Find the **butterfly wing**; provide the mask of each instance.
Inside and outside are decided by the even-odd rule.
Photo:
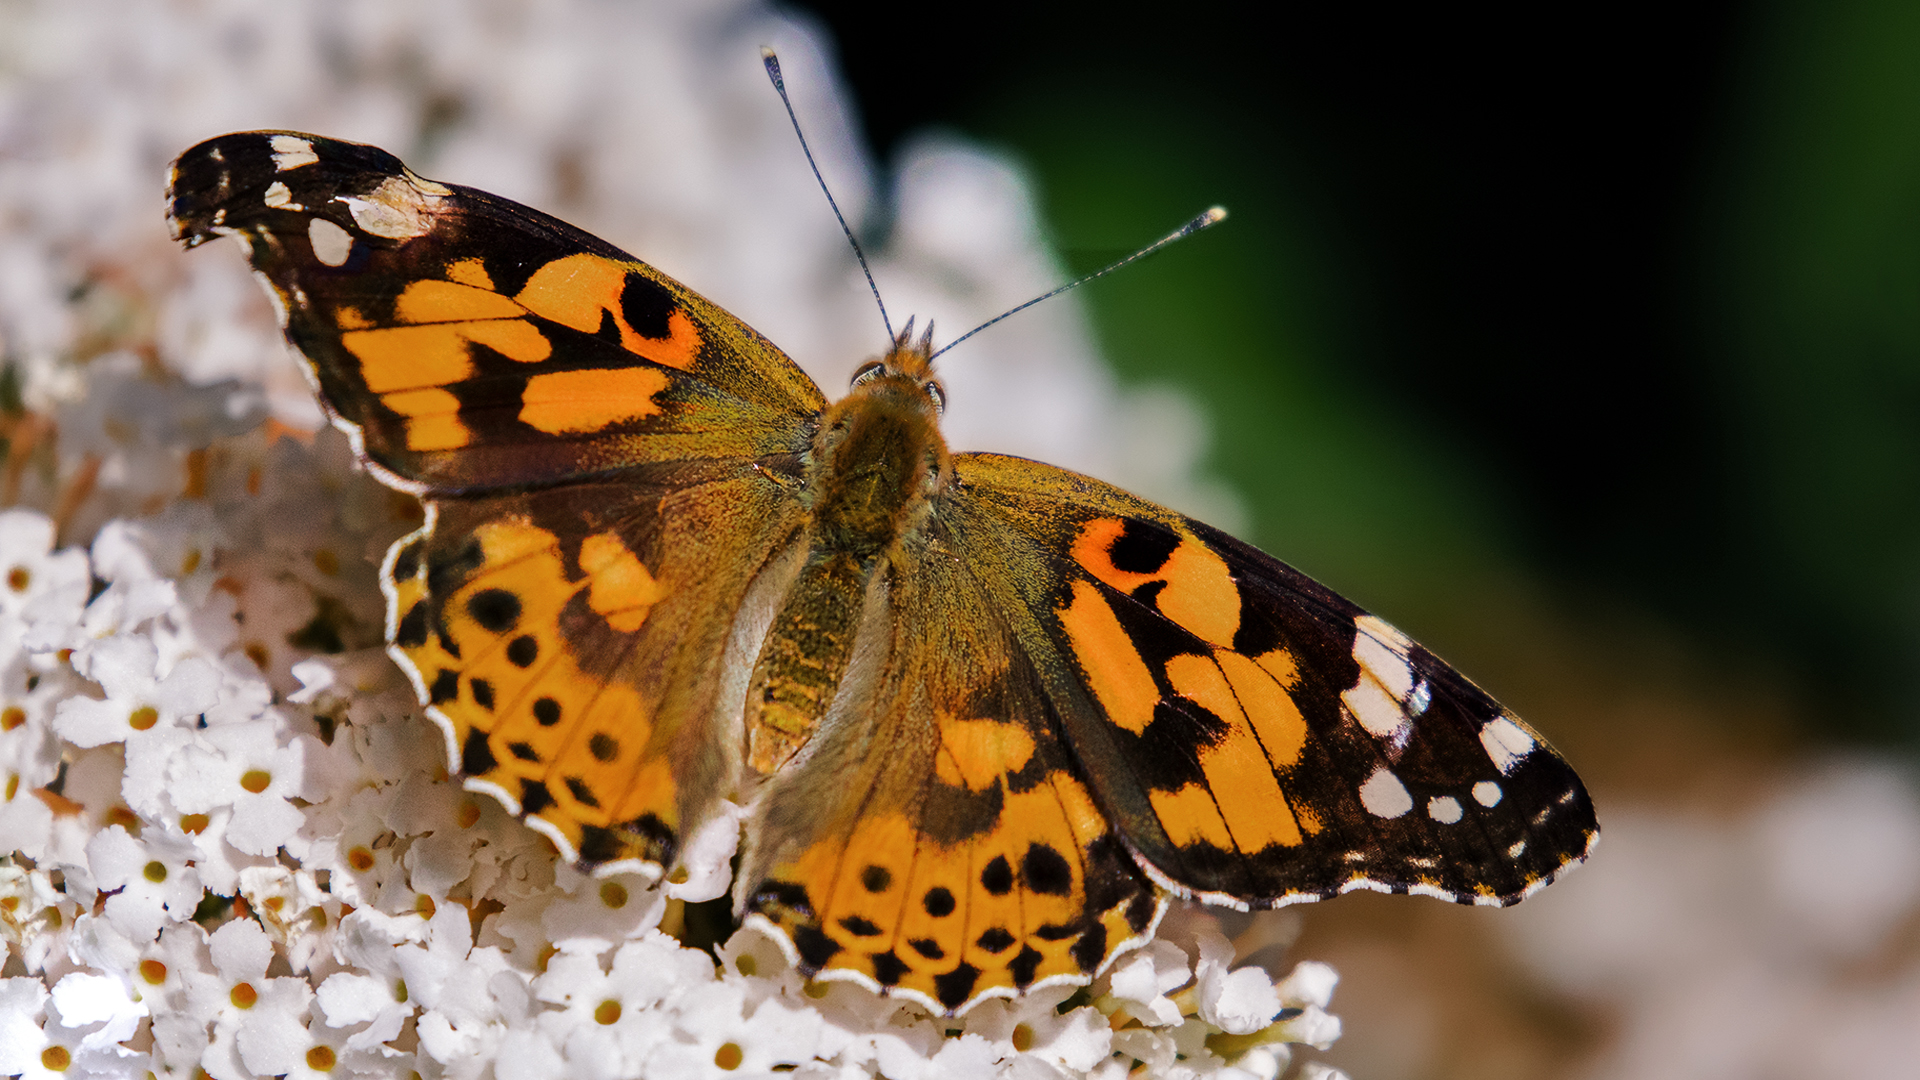
[[[1055,654],[1074,672],[1077,692],[1056,697],[1064,732],[1100,801],[1153,877],[1173,892],[1240,907],[1270,907],[1360,889],[1432,895],[1465,903],[1504,905],[1519,901],[1585,856],[1598,833],[1590,800],[1578,777],[1539,735],[1454,670],[1383,621],[1246,543],[1097,481],[1033,462],[991,455],[965,455],[954,467],[969,497],[994,508],[1040,553],[1059,553],[1047,575],[1015,575],[1024,602]]]
[[[671,862],[677,844],[730,787],[739,721],[714,714],[732,627],[754,575],[799,525],[798,463],[823,400],[816,386],[779,350],[712,304],[606,243],[548,216],[485,193],[420,179],[384,150],[307,135],[258,131],[220,137],[191,148],[175,163],[169,203],[175,235],[190,247],[221,234],[237,235],[278,302],[288,337],[303,356],[327,406],[383,480],[424,496],[428,523],[388,554],[389,638],[472,787],[495,793],[574,856],[590,862]]]
[[[767,782],[736,884],[745,916],[792,942],[794,962],[810,973],[859,981],[951,1013],[989,996],[1008,996],[1051,982],[1085,982],[1117,951],[1147,939],[1161,909],[1153,887],[1101,810],[1090,777],[1078,766],[1055,703],[1066,671],[1046,654],[1032,653],[1032,619],[1017,603],[1001,557],[1018,538],[987,507],[960,498],[945,502],[914,541],[895,552],[883,597],[870,607],[836,700],[803,753]]]
[[[570,481],[647,463],[779,455],[805,445],[802,429],[825,404],[816,386],[776,347],[712,303],[603,241],[533,209],[478,191],[424,180],[382,149],[303,134],[252,131],[197,144],[175,162],[168,200],[175,236],[191,247],[220,234],[237,235],[278,301],[288,338],[304,356],[324,400],[373,463],[417,492],[450,492]]]

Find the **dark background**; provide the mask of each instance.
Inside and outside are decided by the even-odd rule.
[[[1216,429],[1208,465],[1247,498],[1253,539],[1449,652],[1450,640],[1470,641],[1474,592],[1518,586],[1567,618],[1670,641],[1726,681],[1765,681],[1815,737],[1920,744],[1920,714],[1911,691],[1920,655],[1920,7],[1878,0],[1809,4],[1626,4],[1507,13],[1349,5],[1127,5],[993,0],[884,13],[865,3],[801,3],[829,28],[882,162],[927,128],[953,128],[1024,161],[1068,271],[1089,271],[1217,201],[1233,211],[1227,224],[1084,291],[1109,358],[1127,381],[1179,384],[1203,402]]]

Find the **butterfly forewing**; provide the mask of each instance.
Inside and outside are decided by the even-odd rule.
[[[360,439],[365,454],[391,474],[433,492],[560,482],[642,463],[782,454],[804,448],[803,426],[825,403],[815,385],[772,344],[686,288],[597,238],[531,209],[475,190],[423,180],[379,149],[302,134],[258,132],[225,136],[195,146],[176,161],[169,198],[176,236],[193,244],[218,234],[237,234],[280,301],[289,337],[307,359],[324,400]]]

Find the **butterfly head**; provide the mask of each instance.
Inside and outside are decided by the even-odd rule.
[[[917,340],[913,337],[914,321],[910,318],[885,355],[862,364],[855,372],[849,385],[852,395],[883,395],[930,407],[932,416],[936,417],[944,411],[946,400],[945,388],[932,371],[932,348],[933,326],[931,319]]]

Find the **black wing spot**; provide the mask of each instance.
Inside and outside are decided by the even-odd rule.
[[[841,951],[841,946],[817,927],[812,925],[801,925],[793,929],[793,940],[803,966],[812,971],[817,971],[826,965],[833,956]]]
[[[1015,943],[1015,938],[1003,927],[993,927],[982,933],[976,941],[976,945],[987,952],[996,954],[1004,951]]]
[[[983,887],[991,894],[997,896],[1006,895],[1012,888],[1014,881],[1012,868],[1004,856],[995,856],[981,872],[980,881]]]
[[[1152,919],[1156,904],[1150,895],[1143,893],[1136,896],[1129,904],[1125,914],[1130,929],[1137,934],[1144,931]]]
[[[813,910],[807,889],[797,883],[769,878],[756,892],[750,905],[753,910],[765,911],[770,908],[785,909],[811,919]]]
[[[1024,988],[1032,983],[1043,956],[1029,944],[1009,963],[1009,968],[1017,987]]]
[[[427,587],[430,594],[436,596],[446,596],[453,592],[455,584],[485,564],[485,553],[477,537],[469,537],[459,548],[429,556],[427,560]]]
[[[536,814],[554,805],[554,798],[545,783],[523,778],[521,785],[521,801],[523,813]]]
[[[665,287],[637,272],[628,272],[621,297],[621,313],[628,326],[643,337],[658,340],[672,337],[668,319],[678,306],[673,296]]]
[[[512,630],[519,620],[522,612],[521,601],[512,593],[504,589],[490,588],[475,593],[467,602],[467,613],[483,628],[498,635]]]
[[[863,887],[870,893],[884,893],[890,888],[892,876],[887,868],[877,865],[870,864],[862,871],[861,880]]]
[[[849,916],[840,920],[840,925],[849,932],[857,936],[866,937],[871,937],[880,935],[882,931],[878,925],[867,919],[857,916]]]
[[[458,674],[450,669],[444,669],[438,672],[429,690],[429,699],[431,704],[439,705],[457,699],[459,695],[459,685]]]
[[[1177,534],[1136,519],[1124,520],[1122,534],[1111,543],[1108,553],[1114,567],[1124,572],[1139,574],[1154,574],[1161,570],[1182,540]]]
[[[474,776],[486,775],[497,768],[498,762],[491,750],[486,733],[476,728],[469,728],[462,748],[461,769],[463,773]]]
[[[599,808],[600,804],[590,787],[583,778],[571,776],[565,779],[566,786],[576,801],[588,807]]]
[[[537,723],[544,727],[550,727],[558,723],[561,717],[561,709],[559,703],[551,697],[543,697],[536,700],[532,706],[532,711]]]
[[[1070,894],[1072,886],[1072,873],[1070,865],[1064,857],[1050,846],[1034,842],[1029,848],[1022,861],[1022,879],[1029,890],[1041,894],[1063,896]]]
[[[882,986],[893,986],[908,970],[908,966],[891,950],[871,955],[875,978]]]
[[[955,896],[946,888],[937,886],[928,890],[923,899],[923,907],[928,914],[935,917],[944,917],[952,914],[956,908]]]
[[[591,864],[609,862],[621,854],[624,846],[618,833],[608,827],[589,825],[583,827],[580,848],[580,857],[583,862]],[[571,790],[574,781],[571,777],[568,782]],[[577,789],[574,794],[579,797]]]
[[[541,760],[538,753],[531,744],[524,742],[509,743],[509,751],[517,758],[524,761],[537,763]]]
[[[645,857],[665,865],[670,864],[677,851],[677,838],[673,830],[651,811],[622,824],[622,828],[644,840]]]
[[[619,741],[615,738],[604,733],[595,733],[589,740],[589,751],[595,759],[604,763],[613,761],[618,758],[620,749]]]
[[[1168,583],[1164,580],[1154,580],[1142,584],[1136,588],[1129,594],[1133,600],[1158,612],[1157,597],[1166,587]]]
[[[950,1010],[965,1002],[971,994],[980,974],[979,969],[963,962],[951,972],[935,976],[934,981],[936,995],[939,1001]]]
[[[1069,949],[1070,954],[1083,972],[1093,972],[1105,956],[1107,944],[1107,931],[1105,925],[1096,922]]]
[[[475,702],[482,707],[490,711],[494,708],[494,700],[493,689],[487,680],[475,677],[469,680],[470,691]]]
[[[925,958],[935,960],[943,959],[945,955],[944,951],[937,942],[931,939],[914,939],[908,943],[915,951]]]
[[[1075,936],[1079,931],[1079,926],[1074,924],[1045,924],[1035,931],[1035,936],[1048,941],[1056,941]]]
[[[516,666],[524,669],[532,665],[538,657],[539,649],[537,640],[529,635],[522,635],[509,643],[506,652],[507,659]]]
[[[425,645],[428,638],[427,605],[425,600],[420,600],[410,607],[395,626],[394,642],[403,648],[416,649]]]
[[[419,573],[422,542],[415,540],[404,547],[396,554],[392,569],[392,576],[394,581],[405,581],[413,578]]]
[[[602,321],[593,336],[597,338],[617,346],[622,344],[623,340],[618,323],[612,311],[602,308]]]

